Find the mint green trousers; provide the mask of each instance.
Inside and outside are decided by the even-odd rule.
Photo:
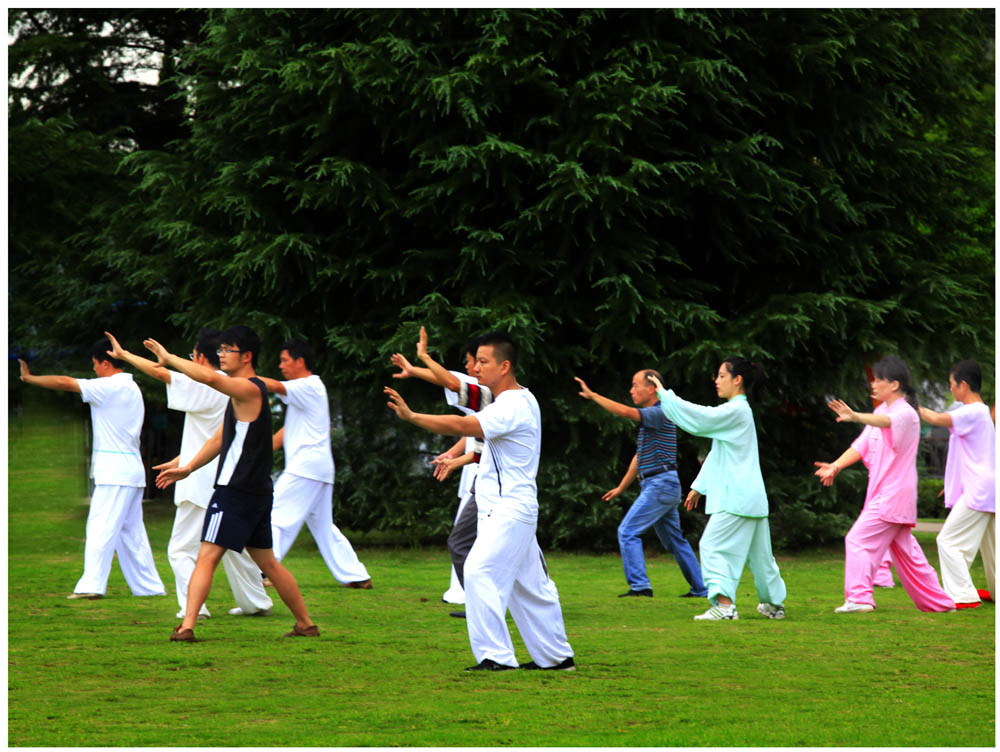
[[[737,588],[745,565],[750,567],[760,602],[782,605],[786,596],[786,589],[772,552],[768,517],[743,517],[724,512],[717,512],[712,514],[700,540],[699,549],[703,578],[708,591],[708,598],[714,605],[721,594],[736,603]]]

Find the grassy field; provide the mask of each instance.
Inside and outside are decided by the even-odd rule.
[[[440,598],[448,583],[447,551],[357,546],[376,588],[360,592],[336,586],[305,530],[287,560],[323,633],[319,639],[282,640],[293,619],[279,602],[269,618],[229,617],[231,598],[221,567],[209,603],[214,618],[198,625],[199,644],[168,643],[177,605],[165,553],[174,506],[159,502],[145,505],[146,522],[167,598],[132,598],[116,564],[103,601],[66,601],[81,571],[87,488],[80,476],[82,425],[69,417],[30,405],[9,431],[8,586],[8,743],[12,746],[989,746],[995,745],[995,613],[994,604],[950,614],[921,614],[900,588],[876,591],[876,613],[841,616],[832,612],[842,601],[842,552],[835,549],[778,557],[789,591],[787,620],[772,622],[755,613],[756,595],[748,572],[738,592],[739,622],[693,623],[707,602],[675,597],[687,588],[671,556],[654,556],[648,561],[655,599],[617,599],[624,586],[619,557],[550,553],[547,562],[561,594],[566,625],[579,668],[576,672],[463,673],[473,661],[463,621],[451,618]],[[933,534],[917,535],[936,566]],[[529,658],[515,635],[520,660]]]

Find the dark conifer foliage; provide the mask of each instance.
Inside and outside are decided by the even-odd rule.
[[[834,424],[822,402],[832,393],[864,406],[864,366],[880,353],[900,353],[919,378],[938,382],[958,357],[993,358],[993,12],[942,10],[214,10],[197,33],[180,34],[167,102],[182,106],[181,137],[126,153],[116,179],[128,180],[129,193],[81,241],[81,261],[156,302],[184,335],[205,324],[241,321],[262,330],[273,350],[289,333],[309,338],[323,354],[322,371],[343,421],[338,431],[338,522],[351,528],[407,528],[417,537],[449,528],[454,494],[414,469],[415,456],[446,444],[394,421],[382,407],[392,351],[411,355],[419,324],[426,324],[439,357],[456,369],[468,335],[505,327],[523,344],[521,381],[538,395],[544,422],[539,534],[548,544],[614,547],[619,510],[598,500],[622,475],[634,449],[634,426],[612,419],[577,396],[572,376],[623,402],[632,372],[655,366],[683,398],[712,404],[711,376],[723,358],[736,352],[767,364],[771,395],[754,405],[778,544],[803,545],[839,538],[861,503],[864,478],[842,476],[835,491],[820,489],[810,463],[839,453],[856,431]],[[444,411],[440,393],[425,384],[402,384],[417,409]],[[706,441],[682,440],[681,482],[691,482]]]

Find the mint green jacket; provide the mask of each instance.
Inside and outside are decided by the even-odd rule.
[[[724,404],[712,407],[697,405],[681,399],[671,390],[659,389],[657,393],[662,411],[678,427],[691,434],[713,439],[711,449],[691,487],[706,497],[705,513],[723,512],[746,517],[768,517],[768,502],[760,468],[756,430],[752,411],[745,395],[737,395]]]

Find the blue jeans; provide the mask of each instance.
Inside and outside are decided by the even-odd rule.
[[[701,597],[707,596],[700,565],[690,545],[683,536],[680,526],[678,508],[681,501],[681,488],[676,471],[668,471],[642,481],[640,493],[617,529],[625,576],[630,588],[636,590],[651,588],[646,569],[642,546],[641,535],[652,526],[665,549],[673,554],[694,595]]]

